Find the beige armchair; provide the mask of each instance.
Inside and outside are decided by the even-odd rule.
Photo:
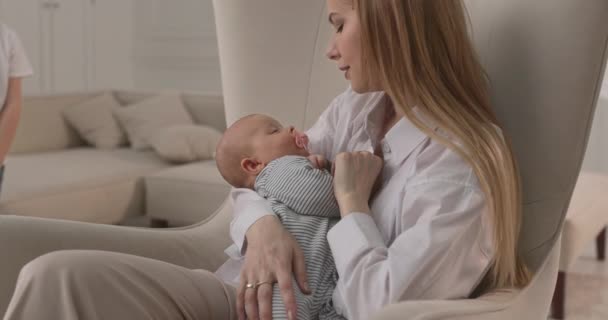
[[[608,31],[608,0],[468,0],[474,38],[492,83],[495,107],[513,141],[522,170],[525,195],[525,218],[521,240],[521,251],[536,275],[532,283],[523,290],[490,293],[476,299],[456,301],[417,301],[398,303],[381,310],[375,319],[546,319],[557,274],[560,230],[584,152],[603,72]],[[324,60],[323,52],[330,29],[327,24],[324,0],[214,0],[227,118],[230,123],[241,115],[254,112],[270,113],[282,121],[301,126],[310,125],[332,97],[346,87],[334,66]],[[3,258],[0,268],[0,310],[5,310],[20,268],[30,260],[46,252],[63,249],[94,249],[124,252],[162,260],[191,268],[215,269],[224,261],[223,249],[229,244],[228,225],[231,218],[230,206],[227,202],[224,207],[207,220],[193,227],[169,230],[150,230],[16,217],[0,217],[0,252]]]

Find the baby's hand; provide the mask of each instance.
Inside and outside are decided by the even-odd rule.
[[[311,155],[307,157],[308,159],[312,164],[315,168],[323,170],[328,168],[330,162],[322,155],[314,154],[316,155]]]

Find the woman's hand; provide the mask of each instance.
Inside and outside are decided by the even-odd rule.
[[[259,219],[246,233],[248,245],[244,265],[241,271],[240,285],[237,291],[237,309],[240,320],[268,320],[272,319],[272,300],[273,284],[277,282],[290,320],[296,320],[297,308],[292,281],[294,276],[300,288],[303,293],[311,293],[308,287],[304,257],[298,244],[290,233],[285,230],[276,216],[269,216]],[[254,284],[263,283],[256,288],[246,288],[247,283]]]
[[[383,167],[383,161],[380,157],[368,152],[355,152],[353,153],[341,153],[336,157],[334,165],[334,192],[339,205],[342,217],[354,212],[370,213],[369,202],[374,185]]]

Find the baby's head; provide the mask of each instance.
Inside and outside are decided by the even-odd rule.
[[[264,115],[255,114],[241,118],[226,130],[216,149],[216,162],[219,170],[224,179],[234,187],[243,188],[253,188],[257,176],[265,167],[268,163],[283,156],[292,155],[308,156],[309,154],[306,148],[308,142],[306,135],[297,131],[292,127],[283,127],[279,122],[272,118]]]

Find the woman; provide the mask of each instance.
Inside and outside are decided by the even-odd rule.
[[[466,297],[482,282],[485,288],[510,288],[525,286],[530,279],[516,249],[520,220],[520,193],[517,169],[510,148],[501,135],[491,110],[483,74],[466,33],[466,22],[462,1],[396,0],[377,1],[355,0],[328,0],[329,19],[335,29],[328,54],[345,74],[352,87],[337,98],[308,133],[312,150],[333,161],[335,192],[343,219],[327,235],[340,277],[333,299],[336,310],[349,319],[366,319],[386,304],[409,299],[445,299]],[[271,286],[264,283],[277,281],[293,320],[296,313],[291,279],[293,272],[300,287],[306,292],[306,277],[299,248],[268,209],[264,200],[242,189],[234,192],[236,217],[230,229],[236,244],[246,253],[237,294],[214,275],[202,270],[191,270],[153,260],[116,253],[83,251],[57,252],[37,258],[23,269],[5,319],[34,319],[39,317],[69,319],[110,318],[130,319],[169,318],[208,319],[269,319],[271,312]]]
[[[4,24],[0,23],[0,192],[1,190],[5,159],[10,149],[11,143],[14,138],[19,120],[21,109],[22,100],[21,85],[22,78],[32,74],[32,69],[19,40],[16,34]]]
[[[466,32],[466,20],[462,1],[397,0],[377,1],[355,0],[329,0],[329,19],[336,30],[328,55],[345,73],[356,93],[367,93],[363,97],[348,91],[338,98],[309,132],[312,150],[335,160],[335,192],[343,218],[327,235],[340,277],[333,301],[336,309],[349,319],[365,319],[384,305],[407,299],[449,299],[468,297],[487,273],[486,285],[492,288],[521,287],[530,279],[516,249],[520,220],[520,191],[517,168],[510,148],[501,135],[491,108],[482,70]],[[236,218],[231,227],[233,239],[242,246],[246,235],[248,246],[241,274],[237,305],[241,318],[269,314],[271,286],[263,286],[251,288],[251,284],[278,281],[286,305],[295,313],[291,275],[293,269],[301,290],[306,291],[306,279],[297,245],[269,212],[262,201],[246,190],[238,190],[235,195]],[[385,151],[380,190],[372,196],[371,190],[381,165],[379,159],[370,153],[373,149]],[[363,150],[370,152],[340,153]]]

